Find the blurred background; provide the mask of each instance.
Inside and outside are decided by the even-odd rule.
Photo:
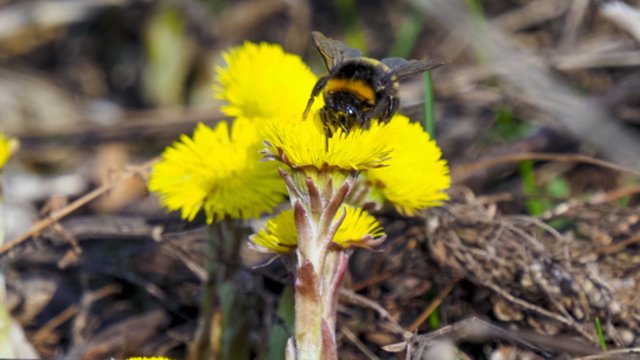
[[[212,92],[215,65],[221,64],[221,52],[246,41],[280,43],[288,51],[301,55],[318,75],[327,71],[309,39],[313,29],[360,49],[369,57],[429,58],[447,63],[432,73],[436,120],[436,138],[451,166],[454,184],[491,200],[502,213],[541,217],[574,200],[603,196],[620,211],[637,215],[640,157],[640,1],[536,0],[409,0],[403,1],[316,0],[168,1],[102,0],[0,1],[0,130],[20,140],[21,150],[3,173],[7,240],[18,238],[32,229],[33,223],[101,185],[110,184],[127,168],[151,160],[182,133],[190,133],[198,122],[214,123],[223,118]],[[166,215],[145,189],[144,172],[110,186],[107,194],[76,210],[56,229],[30,233],[32,238],[0,254],[7,275],[10,308],[40,357],[92,358],[144,354],[182,356],[196,324],[198,280],[189,269],[189,262],[201,263],[202,220],[184,225],[175,214]],[[387,214],[391,239],[383,250],[394,256],[375,264],[380,274],[366,273],[367,256],[354,263],[352,289],[383,304],[400,324],[409,324],[447,283],[452,271],[442,278],[425,249],[422,220],[399,220],[396,214]],[[395,358],[380,347],[402,339],[378,322],[375,312],[367,308],[342,311],[348,333],[339,333],[345,358]],[[263,298],[260,325],[250,334],[258,343],[268,341],[269,327],[278,322],[277,304],[282,285],[283,270],[275,265],[259,271],[247,271],[247,276],[263,279],[253,291]],[[418,75],[401,85],[401,111],[419,122],[424,118],[425,80]],[[472,297],[473,279],[449,302],[456,310],[441,309],[440,316],[448,322],[467,317],[471,308],[480,314],[490,313]],[[160,225],[167,231],[166,247],[154,243],[153,230]],[[430,320],[411,331],[425,332],[439,326],[441,320]],[[414,269],[407,270],[406,249],[421,250],[410,256]],[[586,234],[611,233],[602,224]],[[612,213],[611,207],[594,214]]]

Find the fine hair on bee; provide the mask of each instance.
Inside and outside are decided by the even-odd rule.
[[[400,80],[438,67],[444,64],[428,60],[408,60],[397,57],[386,58],[379,60],[363,57],[361,51],[347,46],[341,42],[327,37],[315,30],[312,34],[313,42],[320,53],[328,70],[328,74],[319,78],[312,90],[311,95],[303,115],[303,121],[307,117],[315,98],[322,92],[325,104],[320,111],[328,146],[328,140],[336,129],[341,129],[347,134],[355,127],[363,129],[368,129],[374,119],[383,123],[388,122],[398,110],[399,106],[398,89]]]

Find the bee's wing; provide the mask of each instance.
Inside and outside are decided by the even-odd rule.
[[[357,49],[347,47],[344,43],[327,37],[321,33],[313,30],[312,37],[315,45],[321,54],[325,62],[327,69],[331,70],[336,65],[348,59],[362,57],[362,52]]]
[[[402,58],[396,57],[388,58],[380,60],[385,64],[392,70],[392,74],[399,80],[410,76],[416,74],[431,70],[440,66],[444,65],[444,63],[430,60],[407,60]]]

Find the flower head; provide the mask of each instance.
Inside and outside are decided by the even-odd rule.
[[[297,244],[297,235],[293,210],[289,209],[281,212],[276,216],[270,219],[260,231],[250,237],[250,242],[259,250],[263,250],[268,252],[285,253],[290,253],[296,250]]]
[[[214,95],[218,98],[225,100],[229,103],[222,108],[225,114],[232,116],[252,118],[269,118],[295,115],[300,118],[317,78],[305,64],[299,56],[285,52],[280,45],[264,43],[258,44],[247,42],[242,46],[231,50],[223,55],[226,66],[220,66],[216,68],[217,81],[214,87]]]
[[[369,247],[382,241],[385,235],[382,227],[376,219],[364,209],[351,206],[345,205],[344,209],[346,215],[343,223],[338,230],[334,239],[334,243],[342,248],[346,248],[351,246],[362,247]]]
[[[393,152],[387,166],[370,170],[365,174],[366,178],[402,215],[413,215],[419,210],[429,207],[439,205],[449,197],[445,191],[450,187],[449,169],[447,163],[442,157],[441,151],[437,145],[422,128],[419,124],[410,122],[406,116],[396,115],[389,123],[389,142],[393,148]]]
[[[388,159],[392,149],[386,140],[388,136],[388,128],[386,124],[380,124],[375,120],[368,130],[354,128],[346,135],[340,128],[327,140],[321,119],[318,110],[307,119],[302,121],[301,117],[269,119],[265,125],[265,135],[268,146],[267,151],[271,156],[280,160],[294,168],[300,168],[311,167],[317,169],[334,169],[352,171],[366,170],[383,166]]]
[[[384,239],[384,232],[382,227],[375,218],[363,209],[345,205],[343,208],[345,217],[333,240],[333,244],[340,248],[347,248],[352,246],[369,247],[375,245]],[[297,243],[297,234],[293,210],[286,210],[269,220],[263,229],[251,236],[250,241],[259,249],[270,252],[285,253],[291,253],[296,249]],[[342,214],[337,213],[336,218]]]
[[[284,199],[286,192],[284,184],[277,171],[277,163],[261,161],[259,150],[263,147],[262,138],[255,122],[243,118],[235,119],[230,132],[226,122],[221,122],[213,129],[203,124],[199,124],[194,131],[193,138],[184,135],[163,153],[161,161],[154,166],[149,182],[149,188],[158,194],[164,206],[171,210],[180,210],[183,219],[192,220],[202,207],[209,223],[227,216],[233,218],[256,218],[264,212],[269,212]]]
[[[17,140],[11,138],[7,138],[4,133],[0,132],[0,170],[2,169],[17,146]]]
[[[214,87],[215,96],[229,102],[222,110],[228,115],[265,120],[265,138],[269,144],[268,151],[272,157],[278,158],[294,168],[312,167],[317,169],[362,170],[383,166],[391,150],[385,141],[388,134],[385,125],[380,125],[375,120],[369,130],[353,129],[348,135],[338,128],[328,142],[328,150],[326,136],[318,111],[324,104],[322,96],[315,99],[308,120],[302,121],[302,115],[317,78],[297,55],[286,53],[279,45],[263,43],[258,44],[246,42],[243,46],[234,49],[224,54],[225,66],[216,67],[217,83]]]

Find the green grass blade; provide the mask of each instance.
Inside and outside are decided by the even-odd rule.
[[[595,324],[598,337],[600,345],[603,351],[607,351],[607,346],[605,340],[603,331],[599,318],[595,317]]]

